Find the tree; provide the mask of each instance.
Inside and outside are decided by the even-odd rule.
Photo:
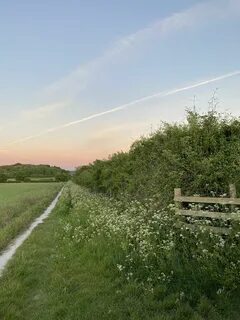
[[[64,182],[69,180],[69,175],[67,173],[63,172],[59,173],[58,172],[55,176],[56,181],[60,182]]]
[[[0,173],[0,183],[4,183],[7,182],[7,178],[6,174],[2,173]]]
[[[17,182],[21,182],[24,181],[25,177],[26,179],[24,172],[18,171],[16,174],[15,178]]]

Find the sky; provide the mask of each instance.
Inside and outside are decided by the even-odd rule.
[[[39,1],[21,0],[0,1],[0,164],[25,163],[46,163],[70,169],[97,159],[107,158],[109,154],[119,151],[127,151],[134,140],[157,129],[163,121],[174,122],[184,121],[187,108],[191,108],[195,105],[198,112],[206,112],[209,107],[209,100],[215,91],[218,101],[218,111],[231,113],[235,116],[240,116],[240,0],[212,0],[208,1],[180,0],[84,0],[43,0]]]

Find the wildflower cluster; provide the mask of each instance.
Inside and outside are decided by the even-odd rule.
[[[68,202],[71,197],[70,213],[64,221],[63,232],[65,239],[80,248],[88,241],[97,241],[98,237],[102,237],[108,240],[109,245],[113,246],[117,244],[121,251],[116,266],[117,270],[125,276],[128,281],[133,280],[139,282],[146,288],[153,290],[159,285],[167,287],[172,286],[179,288],[179,292],[186,292],[191,290],[192,284],[197,282],[199,291],[213,291],[217,296],[240,287],[240,237],[239,226],[234,229],[229,236],[217,235],[200,226],[193,230],[184,225],[180,227],[175,213],[175,208],[171,205],[164,210],[160,210],[153,199],[142,202],[136,201],[120,201],[97,194],[91,193],[85,189],[70,183],[66,187],[63,193],[64,201]]]

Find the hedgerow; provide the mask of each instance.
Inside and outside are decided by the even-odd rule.
[[[206,195],[227,193],[229,183],[235,183],[239,193],[240,189],[240,120],[227,115],[221,115],[216,112],[212,111],[202,115],[195,112],[188,111],[186,121],[179,124],[163,124],[160,129],[150,136],[141,138],[132,145],[129,152],[120,152],[112,155],[106,160],[97,160],[90,165],[79,167],[74,177],[75,182],[89,188],[93,191],[101,192],[119,198],[123,196],[136,199],[153,198],[163,207],[172,202],[174,187],[181,187],[184,193],[192,195],[196,193]]]
[[[233,297],[239,297],[240,287],[240,232],[239,223],[234,223],[230,235],[216,235],[202,226],[208,224],[225,226],[228,222],[211,221],[199,218],[195,229],[191,229],[186,225],[179,226],[173,204],[173,189],[180,186],[185,195],[226,196],[229,191],[229,183],[235,183],[238,196],[240,189],[240,123],[239,119],[212,111],[202,115],[188,110],[186,122],[178,124],[163,124],[159,130],[147,137],[143,137],[134,143],[128,152],[120,152],[111,156],[106,160],[98,160],[86,166],[79,167],[74,177],[76,183],[89,189],[92,193],[83,188],[71,187],[73,198],[72,217],[64,228],[64,233],[72,243],[80,248],[84,243],[94,241],[102,237],[108,240],[109,245],[117,244],[118,261],[114,260],[114,264],[127,281],[137,283],[157,296],[173,295],[176,303],[186,302],[196,309],[215,309],[217,319],[223,319],[223,313],[229,311],[233,303]],[[205,210],[216,211],[225,209],[208,206]],[[201,315],[205,319],[215,317]],[[213,303],[209,307],[208,299]]]

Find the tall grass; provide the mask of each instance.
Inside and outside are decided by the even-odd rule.
[[[177,228],[171,206],[166,210],[159,210],[151,199],[143,205],[138,201],[124,202],[93,193],[73,184],[68,184],[65,188],[58,204],[52,215],[30,237],[13,259],[0,282],[0,319],[85,319],[120,320],[125,319],[148,320],[204,320],[208,319],[223,320],[239,320],[239,233],[236,229],[228,239],[202,232],[201,227],[194,235],[190,230]]]
[[[226,237],[208,232],[200,226],[193,231],[184,226],[179,228],[172,205],[163,210],[159,210],[153,200],[149,199],[143,204],[136,200],[129,202],[118,201],[94,194],[84,189],[71,185],[69,191],[65,194],[66,198],[71,197],[71,208],[68,223],[64,222],[64,237],[81,249],[88,241],[98,243],[102,238],[106,239],[109,246],[115,247],[118,259],[114,261],[116,256],[112,258],[115,268],[124,276],[127,281],[136,282],[144,289],[158,295],[158,293],[172,294],[194,306],[198,305],[203,298],[218,302],[220,306],[229,304],[232,297],[240,293],[240,224],[236,225],[230,236]]]

